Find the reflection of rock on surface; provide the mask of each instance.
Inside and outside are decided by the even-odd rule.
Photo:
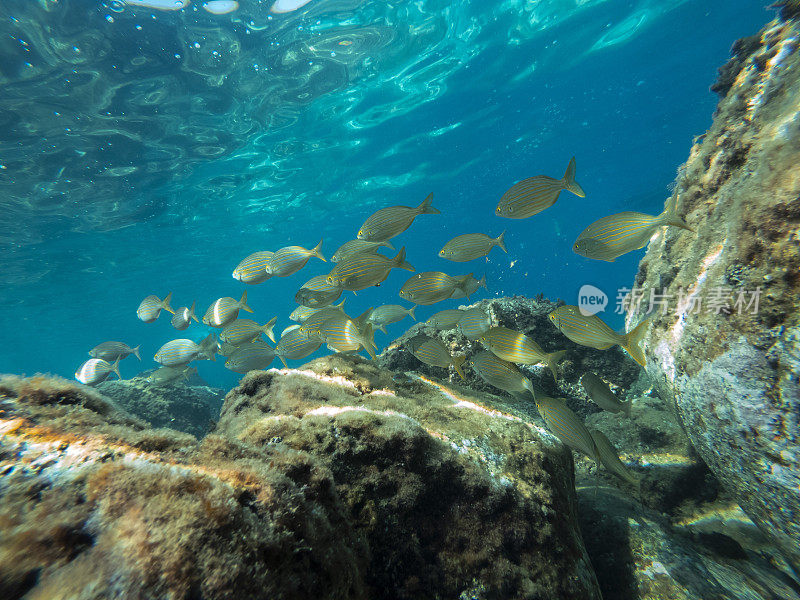
[[[761,41],[753,38],[735,47],[739,55],[727,65],[718,90],[728,92],[719,105],[712,128],[693,148],[689,159],[681,169],[672,199],[698,235],[667,230],[658,234],[640,265],[634,286],[677,296],[681,289],[705,299],[702,313],[679,309],[680,314],[657,315],[645,341],[649,372],[661,395],[671,401],[696,450],[749,514],[800,566],[800,383],[800,312],[797,307],[800,290],[800,202],[800,111],[796,100],[800,91],[800,56],[796,51],[799,32],[796,22],[775,21],[762,32]],[[733,309],[731,315],[706,311],[718,287],[735,293],[762,288],[758,314]]]

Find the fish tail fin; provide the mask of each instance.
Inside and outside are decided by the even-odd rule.
[[[410,264],[405,260],[406,254],[405,245],[400,250],[397,255],[393,261],[395,269],[396,268],[407,270],[413,273],[416,269]]]
[[[373,309],[373,307],[369,307],[360,315],[353,320],[358,330],[361,331],[365,324]]]
[[[687,224],[680,216],[673,212],[672,207],[668,207],[659,217],[659,225],[675,226],[693,233],[697,232]]]
[[[172,292],[169,292],[162,302],[162,307],[165,311],[166,310],[172,314],[175,314],[175,312],[170,305],[170,301],[172,296]]]
[[[506,232],[504,231],[495,240],[495,244],[499,247],[506,253],[507,253],[507,249],[506,249],[504,237]]]
[[[452,357],[452,363],[454,368],[462,380],[466,380],[465,376],[462,370],[462,366],[466,360],[466,355],[457,355]]]
[[[361,333],[362,341],[362,345],[373,361],[377,358],[375,351],[377,347],[374,341],[374,331],[372,323],[366,323]]]
[[[479,281],[478,280],[478,285],[479,287],[483,287],[484,289],[488,289],[487,286],[486,276],[485,273]]]
[[[523,387],[529,391],[533,397],[534,401],[536,400],[536,394],[535,389],[531,381],[526,377],[524,377],[523,382]]]
[[[565,350],[550,353],[545,356],[545,362],[548,367],[551,371],[553,375],[555,381],[557,382],[558,378],[557,369],[557,363],[563,356],[567,352]]]
[[[388,333],[384,324],[380,324],[382,325],[379,325],[375,328],[377,329],[384,333],[388,335]]]
[[[273,317],[269,322],[265,324],[262,328],[263,333],[267,335],[274,344],[276,341],[273,329],[275,324],[277,320],[277,317]]]
[[[649,319],[646,319],[640,323],[631,331],[624,335],[623,343],[619,345],[639,364],[643,367],[647,364],[644,353],[640,345],[649,324]]]
[[[574,157],[572,157],[569,163],[562,181],[564,185],[564,188],[580,197],[585,197],[585,193],[581,186],[575,181],[576,166]]]
[[[137,359],[141,361],[140,350],[140,345],[138,345],[132,349],[132,353],[136,356]]]
[[[324,237],[311,251],[311,256],[315,256],[324,262],[328,262],[324,256],[321,252],[322,245],[324,240]]]
[[[344,306],[346,299],[345,297],[339,304],[334,304],[333,306],[338,308],[342,308]]]
[[[284,368],[289,369],[289,367],[284,358],[282,355],[279,354],[277,355],[284,367]]]
[[[430,193],[422,203],[416,209],[419,214],[440,214],[439,210],[431,206],[432,199],[433,197],[433,193]]]
[[[393,251],[395,250],[394,246],[387,240],[381,242],[381,245]]]
[[[193,301],[193,302],[190,309],[189,316],[190,318],[199,323],[199,321],[195,313],[196,307],[196,301]]]
[[[412,320],[416,321],[415,313],[414,312],[417,307],[417,305],[415,305],[408,309],[408,314],[412,319]]]
[[[239,302],[240,306],[241,309],[246,311],[247,312],[251,313],[255,312],[247,305],[247,293],[246,289],[243,293],[241,298]]]
[[[118,377],[120,381],[122,378],[119,370],[119,366],[120,358],[118,357],[111,366],[111,371],[115,373]]]

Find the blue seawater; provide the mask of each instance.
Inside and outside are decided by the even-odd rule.
[[[505,0],[501,2],[314,0],[294,12],[272,15],[269,2],[240,0],[238,9],[222,16],[208,13],[198,1],[178,10],[163,10],[112,0],[4,0],[0,6],[0,294],[2,305],[0,372],[73,374],[90,348],[107,339],[142,345],[143,363],[127,358],[121,366],[125,378],[154,365],[151,358],[161,344],[176,337],[204,338],[209,329],[195,323],[184,333],[173,330],[165,313],[154,325],[139,322],[134,311],[145,295],[173,293],[173,307],[197,301],[200,315],[215,298],[247,291],[259,322],[278,316],[277,332],[289,325],[294,293],[305,280],[331,267],[314,259],[297,275],[249,287],[231,278],[232,268],[248,253],[294,244],[312,247],[323,236],[328,257],[375,209],[395,204],[418,205],[430,191],[442,216],[424,216],[393,242],[408,247],[408,260],[420,270],[486,274],[490,288],[473,297],[542,294],[574,302],[579,286],[591,282],[611,295],[610,323],[623,325],[612,309],[617,288],[630,285],[641,251],[606,264],[574,255],[570,245],[587,223],[621,209],[659,213],[678,166],[685,160],[693,137],[708,128],[717,98],[708,88],[735,38],[755,33],[771,16],[758,1],[743,0]],[[541,173],[560,177],[573,154],[585,200],[564,192],[555,207],[521,222],[496,217],[493,210],[502,193],[517,180]],[[478,231],[496,235],[507,229],[508,256],[495,249],[486,260],[456,265],[438,258],[437,251],[454,235]],[[346,295],[350,315],[383,303],[399,302],[397,291],[409,273],[396,270],[381,287]],[[217,363],[200,362],[200,374],[212,384],[228,387],[240,378]],[[418,310],[421,319],[460,302],[453,300]],[[377,333],[379,348],[394,337]],[[388,330],[398,336],[410,320]]]

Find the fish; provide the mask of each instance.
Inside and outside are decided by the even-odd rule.
[[[695,233],[693,229],[680,217],[668,209],[659,215],[655,216],[637,212],[627,211],[604,217],[594,222],[584,229],[573,245],[573,252],[588,258],[612,262],[618,257],[632,251],[643,248],[647,245],[655,232],[663,226],[674,226]]]
[[[174,314],[175,311],[171,308],[170,303],[172,293],[170,292],[162,301],[157,295],[149,295],[142,301],[137,309],[137,317],[145,323],[150,323],[155,321],[159,316],[162,309]]]
[[[570,409],[566,405],[563,399],[555,399],[547,397],[536,397],[537,408],[549,431],[561,440],[565,445],[586,455],[599,463],[599,454],[591,434],[581,419]]]
[[[487,256],[492,248],[496,246],[507,253],[504,241],[505,231],[496,238],[492,238],[486,234],[478,233],[460,235],[447,242],[439,253],[439,256],[448,260],[455,262],[464,262]]]
[[[282,334],[278,344],[275,349],[276,354],[287,369],[288,367],[286,360],[296,360],[304,358],[316,351],[323,343],[317,337],[309,338],[304,331],[301,331],[301,326],[295,325],[286,329]]]
[[[238,264],[232,273],[232,277],[244,283],[251,284],[258,284],[264,282],[273,276],[267,270],[270,261],[274,253],[270,251],[260,251],[249,255]]]
[[[603,350],[619,344],[641,367],[646,365],[645,355],[639,344],[641,343],[649,323],[649,319],[642,321],[630,332],[623,334],[618,334],[599,318],[595,315],[583,315],[577,306],[566,305],[558,308],[551,312],[548,317],[555,326],[568,338],[578,344]]]
[[[300,246],[290,246],[284,247],[276,251],[270,259],[267,268],[267,272],[273,276],[286,277],[291,275],[303,268],[311,257],[316,257],[325,262],[327,262],[321,251],[323,239],[318,244],[310,250]]]
[[[468,340],[475,340],[488,331],[491,327],[491,318],[484,307],[478,306],[464,311],[458,325],[459,330]]]
[[[330,262],[337,263],[353,255],[365,253],[375,253],[381,247],[385,247],[393,251],[395,250],[394,246],[388,241],[372,241],[357,239],[347,242],[338,248],[332,257]]]
[[[386,332],[385,326],[391,324],[396,323],[402,320],[408,315],[412,320],[416,321],[414,313],[416,306],[410,308],[406,308],[400,305],[382,305],[371,311],[366,320],[373,325],[374,328],[380,330],[385,334]]]
[[[459,322],[465,311],[458,309],[446,309],[436,313],[429,318],[425,323],[441,331],[445,331],[457,328]]]
[[[297,322],[301,324],[309,317],[320,310],[319,308],[311,308],[304,306],[298,306],[289,316],[290,320]],[[322,307],[325,308],[337,308],[343,311],[343,307],[346,301],[344,300],[338,304],[328,307]]]
[[[475,279],[472,274],[468,274],[464,283],[456,288],[450,298],[451,299],[457,299],[466,297],[468,298],[480,288],[487,289],[486,278],[484,274],[480,280]]]
[[[589,430],[596,448],[599,461],[606,469],[637,488],[641,487],[641,479],[626,467],[619,457],[618,451],[603,433],[597,430]]]
[[[300,326],[300,332],[307,337],[316,335],[316,333],[326,320],[342,315],[349,318],[340,307],[325,307],[308,316]]]
[[[544,175],[540,175],[525,179],[515,184],[503,194],[496,208],[496,214],[502,217],[518,219],[528,218],[552,206],[556,201],[561,191],[565,189],[582,198],[586,195],[581,187],[575,180],[575,158],[572,156],[563,178],[557,179]]]
[[[231,356],[235,352],[238,350],[239,346],[236,346],[227,342],[222,342],[218,345],[217,353],[227,358]]]
[[[176,367],[184,366],[193,360],[197,359],[202,352],[202,348],[192,340],[186,339],[177,339],[166,343],[158,350],[154,357],[155,361],[165,366]]]
[[[225,342],[235,345],[239,345],[256,340],[261,334],[265,334],[274,342],[276,341],[274,336],[273,329],[276,322],[277,318],[273,317],[270,321],[263,326],[252,320],[248,319],[237,319],[225,327],[220,334],[220,339]]]
[[[320,308],[329,305],[337,300],[341,295],[343,291],[342,287],[328,282],[328,274],[323,274],[314,277],[305,283],[295,295],[294,300],[299,304],[311,308]]]
[[[116,374],[121,381],[122,378],[119,371],[119,363],[120,359],[118,358],[112,363],[102,359],[96,358],[90,358],[80,366],[74,375],[75,379],[84,384],[89,385],[95,385],[107,379],[111,372]]]
[[[467,281],[465,277],[454,277],[442,272],[431,271],[415,274],[406,281],[401,288],[399,295],[406,300],[417,304],[426,305],[449,299],[455,290]]]
[[[594,373],[588,372],[581,377],[580,382],[587,394],[598,406],[607,411],[614,413],[623,412],[626,416],[630,417],[631,403],[630,399],[626,402],[619,401],[606,382]]]
[[[467,358],[463,355],[458,355],[452,356],[448,350],[438,338],[433,338],[426,336],[421,336],[428,339],[418,340],[412,346],[412,352],[414,356],[424,363],[433,366],[448,368],[450,365],[454,368],[462,380],[466,380],[461,367]]]
[[[558,361],[562,358],[566,350],[547,353],[532,339],[520,332],[503,327],[494,327],[478,337],[478,338],[487,348],[501,359],[518,364],[533,364],[544,363],[551,371],[556,382],[558,378],[556,367]]]
[[[220,328],[236,320],[240,309],[253,314],[253,310],[247,305],[247,291],[244,291],[240,300],[238,301],[230,297],[222,297],[213,302],[208,308],[203,318],[203,323],[210,326]]]
[[[374,337],[372,325],[368,322],[362,327],[355,321],[343,314],[339,314],[325,321],[312,334],[327,344],[330,349],[339,352],[356,352],[363,347],[372,360],[376,360]]]
[[[361,240],[374,241],[386,241],[398,235],[408,229],[416,217],[423,214],[440,214],[439,210],[431,206],[432,192],[420,205],[415,208],[404,206],[393,206],[384,208],[377,211],[366,220],[358,231],[357,238]]]
[[[519,369],[515,364],[501,359],[489,351],[480,351],[471,358],[470,365],[487,383],[502,390],[512,393],[519,393],[528,390],[535,398],[536,394],[532,383]]]
[[[347,290],[356,291],[380,284],[386,279],[393,268],[398,268],[414,272],[414,267],[405,261],[406,253],[405,247],[401,247],[397,255],[391,259],[379,254],[361,254],[355,255],[341,262],[329,273],[327,280],[329,284],[340,286]]]
[[[162,366],[154,371],[146,380],[150,383],[156,385],[163,385],[181,379],[188,380],[191,375],[197,373],[197,369],[194,367],[166,367]]]
[[[194,302],[190,308],[183,306],[177,309],[171,320],[171,323],[174,328],[178,330],[184,330],[188,328],[192,319],[196,322],[199,322],[195,314],[196,302]]]
[[[200,352],[199,350],[198,359],[216,361],[215,354],[222,353],[220,345],[213,334],[208,334],[199,344]]]
[[[137,346],[132,348],[123,342],[113,341],[108,341],[100,344],[89,351],[89,356],[95,358],[102,359],[106,361],[112,361],[118,358],[121,360],[131,354],[141,361],[139,351],[141,346]]]
[[[224,366],[228,369],[237,373],[244,374],[252,370],[257,370],[266,369],[273,361],[276,355],[275,350],[265,342],[261,340],[256,340],[239,347],[229,356]]]

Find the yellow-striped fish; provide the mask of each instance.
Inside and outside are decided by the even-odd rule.
[[[563,399],[555,399],[547,397],[536,397],[536,402],[538,410],[550,432],[560,439],[563,443],[573,449],[581,452],[595,461],[599,462],[598,452],[591,434],[581,419],[567,407]]]
[[[304,320],[299,329],[300,333],[307,337],[315,337],[317,332],[326,320],[342,315],[347,318],[349,318],[340,307],[326,307],[317,311],[310,315]]]
[[[320,308],[329,305],[337,300],[345,289],[339,286],[328,282],[328,274],[323,274],[314,277],[305,283],[295,295],[295,302],[304,306],[311,308]]]
[[[196,302],[194,302],[190,308],[183,306],[177,309],[171,320],[171,323],[174,328],[182,331],[189,327],[191,320],[198,322],[199,321],[195,314]]]
[[[426,324],[430,325],[440,331],[445,331],[457,328],[459,322],[465,311],[458,309],[446,309],[433,314],[426,322]]]
[[[203,323],[210,326],[220,328],[236,320],[240,309],[253,314],[253,310],[247,305],[247,291],[244,291],[240,300],[238,301],[230,297],[223,297],[218,299],[209,306],[203,318]]]
[[[137,309],[137,317],[145,323],[151,323],[158,319],[162,309],[174,314],[174,310],[170,306],[170,301],[172,294],[171,291],[162,301],[157,295],[149,295],[142,301]]]
[[[642,321],[631,331],[625,334],[618,334],[595,315],[583,315],[577,306],[560,306],[547,316],[559,330],[568,338],[578,344],[603,350],[619,344],[640,366],[645,366],[646,359],[643,351],[639,345],[646,331],[649,320]]]
[[[419,335],[409,341],[409,346],[414,356],[424,363],[433,366],[447,368],[452,365],[461,378],[465,380],[461,367],[467,358],[463,355],[451,356],[450,352],[438,338],[433,338],[423,335]]]
[[[460,235],[447,242],[439,253],[440,257],[456,262],[464,262],[487,256],[491,249],[496,246],[507,253],[504,241],[504,237],[505,231],[496,238],[492,238],[486,234],[478,233]]]
[[[360,328],[357,322],[350,319],[345,314],[340,314],[325,321],[313,334],[319,339],[326,343],[329,349],[338,352],[356,352],[363,347],[372,360],[376,359],[373,328],[370,322]]]
[[[450,298],[455,290],[466,282],[466,277],[454,277],[442,272],[423,272],[414,275],[406,281],[399,292],[401,297],[411,302],[422,305],[430,305]]]
[[[450,297],[450,299],[457,299],[466,297],[468,298],[480,288],[487,289],[486,278],[484,274],[479,281],[471,273],[466,276],[466,280],[454,290],[453,294]]]
[[[116,374],[122,380],[119,370],[119,358],[116,359],[114,363],[110,363],[102,359],[92,358],[83,363],[78,369],[74,375],[75,379],[84,384],[89,385],[95,385],[105,381],[112,372]]]
[[[529,379],[521,372],[515,364],[502,360],[492,353],[485,351],[480,351],[471,358],[470,363],[474,370],[489,384],[502,390],[512,393],[521,393],[528,389],[535,399],[536,394],[533,386]]]
[[[368,218],[361,227],[356,238],[361,240],[376,241],[386,241],[398,235],[408,229],[416,217],[422,214],[440,214],[440,211],[431,206],[432,193],[416,208],[404,206],[394,206],[380,209]]]
[[[589,430],[598,454],[599,461],[606,469],[637,488],[640,488],[641,482],[640,478],[627,468],[622,462],[616,449],[613,445],[603,433],[597,430]]]
[[[268,251],[262,251],[251,254],[241,261],[234,270],[232,274],[233,278],[248,284],[259,284],[273,276],[267,270],[274,252]]]
[[[166,367],[162,366],[149,375],[146,380],[153,385],[164,385],[181,379],[188,380],[191,375],[197,373],[197,368],[185,366],[183,367]]]
[[[582,187],[575,181],[575,157],[570,160],[563,178],[557,179],[543,175],[535,176],[521,181],[512,186],[502,197],[496,209],[496,214],[502,217],[520,219],[532,216],[552,206],[556,201],[561,191],[565,189],[580,197],[586,197]]]
[[[580,382],[585,391],[594,402],[603,409],[610,412],[615,413],[623,412],[626,416],[630,417],[631,401],[623,402],[617,399],[607,383],[594,373],[588,372],[581,377]]]
[[[663,226],[673,226],[694,232],[680,217],[666,209],[661,215],[654,216],[637,212],[627,211],[601,218],[590,225],[579,235],[573,246],[573,252],[588,258],[612,262],[618,257],[629,252],[645,247],[655,232]]]
[[[488,313],[484,307],[478,306],[464,311],[458,325],[459,330],[468,340],[475,340],[488,331],[491,327],[491,319]]]
[[[275,350],[276,354],[287,369],[288,367],[286,360],[297,360],[305,358],[317,350],[321,346],[321,342],[317,337],[310,338],[302,331],[300,326],[295,325],[286,329],[282,334],[279,342]]]
[[[337,263],[353,255],[365,253],[375,253],[381,247],[385,247],[392,251],[396,250],[391,243],[387,241],[372,241],[357,239],[347,242],[338,248],[332,257],[330,262]]]
[[[503,327],[494,327],[478,337],[478,338],[488,349],[503,360],[519,364],[533,364],[544,363],[551,371],[556,381],[558,379],[556,365],[566,351],[559,351],[551,353],[547,353],[533,340],[520,332]]]
[[[254,341],[262,334],[266,335],[274,342],[276,341],[274,336],[273,329],[277,319],[274,316],[270,321],[263,326],[252,320],[248,319],[237,319],[225,327],[220,334],[220,339],[228,343],[235,345],[239,345]]]
[[[133,348],[122,342],[114,341],[108,341],[100,344],[88,352],[90,357],[102,359],[110,362],[118,358],[121,360],[131,354],[135,355],[137,359],[142,360],[139,353],[140,345]]]
[[[252,370],[257,370],[266,369],[272,362],[276,355],[275,350],[262,340],[256,340],[238,347],[227,359],[224,366],[228,369],[237,373],[244,374]]]
[[[198,359],[216,361],[215,355],[222,352],[220,345],[212,333],[210,333],[198,344],[200,349],[198,355]]]
[[[184,366],[193,360],[197,359],[201,351],[200,346],[193,341],[188,339],[177,339],[166,343],[158,350],[154,357],[155,361],[160,363],[165,366],[177,367]]]
[[[391,259],[379,254],[362,254],[354,255],[338,264],[328,276],[327,281],[332,285],[337,285],[351,291],[357,291],[380,284],[386,279],[393,268],[415,271],[414,267],[405,261],[406,254],[405,247],[402,247],[396,256]]]
[[[386,333],[386,325],[396,323],[402,320],[407,316],[416,321],[414,313],[416,306],[410,308],[406,308],[400,305],[382,305],[371,311],[367,317],[366,321],[372,324],[374,328]]]
[[[311,257],[316,257],[325,262],[327,262],[321,251],[323,240],[320,240],[319,244],[310,250],[300,246],[290,246],[284,247],[276,251],[270,259],[267,270],[272,276],[285,277],[293,274],[303,268]]]
[[[311,308],[304,306],[298,306],[289,316],[290,320],[297,322],[302,324],[305,320],[313,314],[322,309],[318,308]],[[339,304],[334,305],[330,307],[321,307],[324,308],[336,308],[342,310],[346,300],[342,300]]]

